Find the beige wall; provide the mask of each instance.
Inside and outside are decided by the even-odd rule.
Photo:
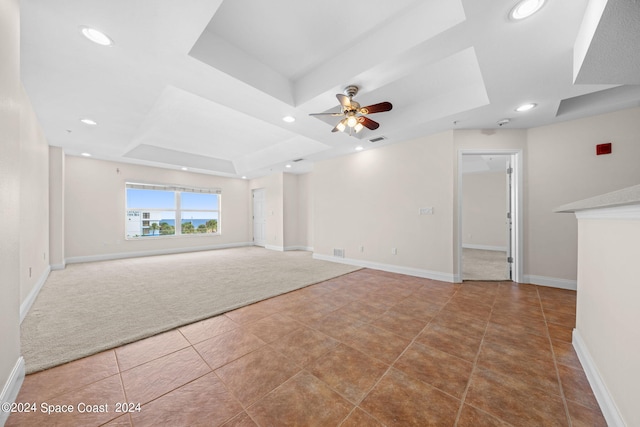
[[[64,196],[65,192],[64,183],[64,175],[65,155],[63,150],[59,147],[49,147],[49,227],[50,231],[49,236],[49,260],[52,269],[63,269],[65,264],[64,241]]]
[[[577,223],[575,217],[555,214],[551,211],[560,205],[620,189],[640,183],[640,107],[617,112],[531,129],[527,133],[528,149],[525,161],[527,184],[525,195],[527,199],[525,267],[526,274],[575,280],[577,267]],[[613,142],[613,154],[596,156],[595,145],[607,142]]]
[[[578,283],[576,330],[585,348],[576,347],[578,351],[587,350],[593,366],[588,365],[584,368],[599,376],[627,426],[640,426],[640,409],[637,404],[640,393],[640,365],[637,358],[640,353],[640,312],[637,307],[640,300],[638,245],[640,238],[640,219],[628,220],[580,219],[578,224],[579,232]],[[575,216],[566,214],[555,214],[559,216]],[[602,411],[609,409],[606,404]]]
[[[312,220],[311,206],[312,198],[310,184],[311,180],[309,174],[301,175],[282,173],[277,173],[268,176],[251,180],[250,189],[265,189],[266,239],[266,248],[278,250],[293,250],[308,249],[312,246],[309,228]]]
[[[67,156],[65,160],[64,224],[65,232],[65,255],[67,262],[83,261],[133,255],[188,250],[193,250],[247,243],[251,241],[250,224],[250,196],[249,185],[246,180],[234,179],[158,168]],[[165,184],[176,184],[207,188],[222,188],[220,225],[222,235],[212,236],[194,236],[158,239],[125,239],[125,182],[135,182]]]
[[[19,12],[17,0],[0,0],[0,130],[0,146],[2,150],[0,157],[0,266],[0,326],[0,391],[6,386],[11,379],[12,372],[18,362],[20,354],[20,252],[20,114],[24,106],[20,80],[19,31]],[[0,424],[6,415],[0,412]],[[2,395],[3,400],[12,397]]]
[[[507,193],[506,172],[471,173],[463,175],[462,216],[462,238],[463,246],[467,245],[480,246],[489,249],[501,249],[506,250],[508,233],[506,223],[507,201]]]
[[[313,214],[313,202],[314,198],[313,193],[313,173],[306,173],[308,174],[298,175],[298,231],[299,245],[304,248],[311,250],[313,249],[313,225],[314,221]]]
[[[50,261],[49,253],[49,148],[26,95],[23,94],[22,101],[23,107],[20,123],[20,222],[20,249],[21,303],[25,301],[35,287],[41,286],[48,274]]]
[[[317,163],[314,167],[313,178],[313,243],[315,255],[332,257],[334,248],[345,250],[345,258],[357,261],[365,261],[415,270],[415,274],[441,275],[449,279],[453,270],[452,246],[453,216],[453,176],[452,131],[407,142],[364,151],[350,155]],[[419,215],[420,207],[434,207],[434,215]],[[392,247],[397,249],[397,255],[392,255]]]

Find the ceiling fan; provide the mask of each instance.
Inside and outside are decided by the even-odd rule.
[[[392,108],[392,104],[388,102],[383,102],[363,107],[357,102],[352,99],[357,93],[359,89],[357,86],[351,85],[345,88],[343,94],[337,94],[336,96],[341,106],[341,112],[331,113],[313,113],[309,115],[316,116],[326,115],[344,118],[332,129],[332,133],[339,131],[344,132],[348,127],[350,135],[353,132],[358,133],[365,127],[371,130],[375,130],[379,127],[379,123],[368,118],[366,115],[376,113],[390,111]]]

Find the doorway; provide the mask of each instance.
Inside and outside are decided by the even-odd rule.
[[[265,247],[266,225],[265,207],[266,199],[265,188],[252,190],[253,218],[253,245]]]
[[[522,160],[521,150],[510,150],[463,150],[459,151],[458,172],[458,269],[459,280],[512,280],[520,283],[522,277],[522,254],[520,234],[522,230],[521,212],[522,178],[521,168]]]

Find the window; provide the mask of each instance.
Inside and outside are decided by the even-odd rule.
[[[153,236],[207,235],[220,234],[220,207],[221,189],[206,189],[131,183],[126,183],[126,238],[135,238]]]

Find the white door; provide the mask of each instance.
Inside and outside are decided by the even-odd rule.
[[[265,189],[256,189],[252,191],[253,205],[253,237],[254,245],[265,247],[266,226],[265,203],[266,202]]]

